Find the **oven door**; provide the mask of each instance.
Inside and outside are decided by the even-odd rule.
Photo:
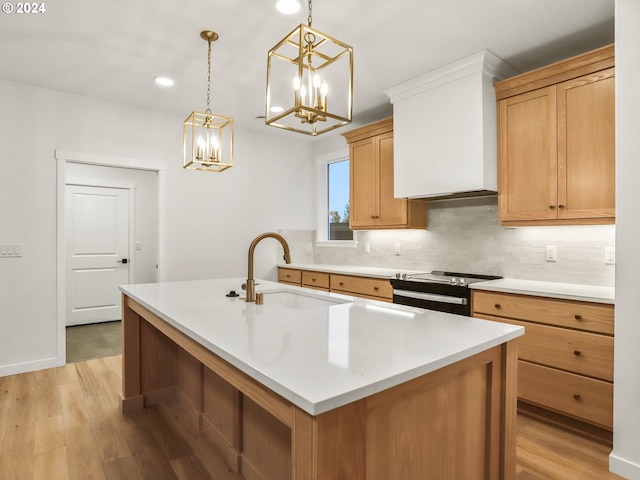
[[[434,293],[400,289],[393,288],[393,303],[417,307],[425,309],[457,314],[461,315],[470,316],[470,308],[468,296],[463,297],[448,295],[440,293]]]

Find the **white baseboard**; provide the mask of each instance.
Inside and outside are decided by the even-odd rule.
[[[35,361],[8,365],[0,366],[0,377],[30,372],[45,369],[62,366],[66,363],[64,358],[52,357]]]
[[[635,463],[623,458],[617,456],[612,452],[609,456],[609,468],[611,472],[621,476],[629,480],[640,480],[640,464]]]

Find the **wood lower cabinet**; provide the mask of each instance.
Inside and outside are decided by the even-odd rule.
[[[301,285],[302,277],[302,271],[296,269],[284,268],[278,267],[278,282],[283,283],[299,286]]]
[[[499,177],[499,217],[502,225],[535,225],[615,223],[615,175],[614,46],[609,46],[495,84],[498,107]]]
[[[581,427],[570,418],[596,427],[595,433],[608,439],[613,426],[613,401],[614,311],[613,305],[553,299],[512,294],[474,291],[472,298],[472,311],[474,317],[505,322],[525,326],[525,335],[519,339],[518,358],[518,396],[521,409],[526,410],[528,405],[535,406],[537,413],[546,410],[563,416],[552,415],[554,420],[566,418],[568,426]]]
[[[331,291],[344,294],[379,300],[391,301],[393,295],[392,291],[392,287],[388,279],[383,279],[355,276],[331,274]]]
[[[350,207],[349,220],[351,230],[419,228],[426,228],[426,202],[422,200],[411,200],[394,197],[393,125],[393,119],[389,118],[343,134],[349,144],[350,176]]]
[[[301,271],[301,286],[318,290],[329,291],[330,285],[330,276],[328,273],[313,271]]]
[[[391,285],[388,279],[350,275],[334,274],[326,272],[310,271],[294,269],[283,267],[278,267],[278,282],[283,283],[310,288],[377,300],[391,302],[393,294]]]

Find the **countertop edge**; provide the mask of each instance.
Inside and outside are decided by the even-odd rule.
[[[534,281],[504,278],[504,279],[475,283],[470,285],[471,289],[542,297],[595,303],[610,304],[615,304],[615,287],[609,287],[563,283],[557,282]]]

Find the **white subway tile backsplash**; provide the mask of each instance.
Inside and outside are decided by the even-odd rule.
[[[499,225],[497,215],[497,197],[476,199],[466,199],[430,202],[428,209],[428,225],[426,230],[358,231],[359,248],[332,248],[314,247],[312,254],[307,251],[307,243],[316,236],[314,231],[286,231],[282,232],[291,244],[294,263],[342,264],[428,271],[438,269],[500,275],[504,277],[606,286],[615,286],[615,265],[604,265],[604,247],[615,246],[615,225],[504,228]],[[555,245],[557,249],[557,262],[545,262],[545,245]],[[370,243],[371,254],[364,254],[363,243]],[[402,255],[395,255],[395,244],[401,244]],[[293,247],[299,241],[302,245]]]

